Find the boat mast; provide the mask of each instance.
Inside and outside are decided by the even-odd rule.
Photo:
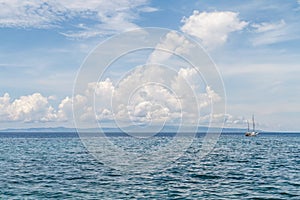
[[[248,133],[250,130],[249,125],[249,121],[247,119],[248,129]]]
[[[255,132],[255,128],[254,115],[252,115],[253,128],[253,132]]]

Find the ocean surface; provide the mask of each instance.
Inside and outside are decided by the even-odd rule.
[[[151,199],[269,199],[300,199],[300,134],[276,133],[264,133],[256,137],[246,137],[242,134],[222,134],[211,152],[203,157],[198,157],[199,149],[203,141],[203,136],[195,137],[192,144],[181,154],[175,150],[170,152],[175,154],[171,163],[164,168],[144,170],[134,170],[126,169],[126,160],[120,158],[120,166],[124,165],[124,170],[115,168],[112,164],[103,161],[89,152],[76,133],[0,133],[0,199]],[[130,148],[139,150],[143,149],[147,153],[141,154],[141,158],[146,164],[148,159],[148,151],[172,140],[172,137],[164,136],[134,140],[128,137],[115,135],[108,139],[115,145],[126,145],[126,151],[130,152]],[[97,152],[104,157],[109,157],[111,152]],[[158,156],[156,160],[158,166],[162,161]],[[187,140],[183,136],[180,140]]]

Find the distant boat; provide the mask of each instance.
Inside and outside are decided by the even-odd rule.
[[[252,120],[253,128],[251,132],[249,126],[249,122],[247,119],[248,129],[248,130],[245,134],[245,136],[250,136],[248,137],[255,136],[256,136],[260,133],[257,131],[255,131],[255,126],[254,115],[252,115]]]

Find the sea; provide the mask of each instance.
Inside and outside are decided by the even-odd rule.
[[[158,149],[174,140],[174,135],[163,135],[137,139],[119,134],[103,137],[90,137],[90,141],[104,141],[133,157],[138,155],[138,163],[128,162],[128,157],[123,157],[122,152],[113,159],[106,159],[117,155],[108,150],[91,152],[91,150],[77,133],[0,133],[0,199],[153,199],[273,199],[300,199],[300,133],[262,133],[256,137],[245,137],[243,133],[222,133],[208,153],[199,155],[204,136],[200,134],[192,138],[178,137],[179,144],[183,141],[193,141],[183,149],[181,145],[169,147],[167,160],[165,154],[160,157]],[[159,154],[152,154],[153,150]],[[139,169],[136,165],[142,165]]]

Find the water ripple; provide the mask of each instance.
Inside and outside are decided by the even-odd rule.
[[[123,172],[110,168],[99,161],[86,151],[79,139],[75,137],[31,138],[0,138],[0,199],[47,199],[51,198],[58,199],[145,199],[149,198],[174,199],[300,199],[300,136],[262,136],[254,138],[247,138],[237,135],[224,135],[220,139],[214,150],[200,161],[196,155],[202,139],[196,139],[184,155],[162,171],[148,171],[144,172],[134,171]],[[166,142],[166,138],[154,137],[152,142],[128,144],[139,151]],[[130,143],[127,137],[119,137],[116,141],[126,143]],[[148,159],[146,156],[140,159]]]

